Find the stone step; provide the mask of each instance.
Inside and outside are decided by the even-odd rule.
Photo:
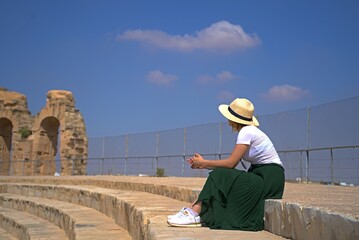
[[[0,184],[1,195],[11,194],[14,196],[30,198],[34,196],[41,199],[55,199],[78,205],[78,208],[89,207],[104,214],[110,218],[114,219],[119,226],[127,230],[133,239],[216,239],[220,238],[225,239],[247,239],[251,238],[252,240],[261,239],[283,239],[283,238],[265,231],[254,232],[219,230],[211,230],[205,227],[192,229],[188,229],[171,227],[166,223],[168,215],[175,213],[184,206],[188,206],[187,202],[181,201],[160,195],[137,191],[126,191],[108,188],[104,188],[93,186],[54,185],[36,184],[6,183],[8,184]]]
[[[265,229],[278,235],[294,239],[359,239],[359,207],[357,199],[359,192],[359,187],[330,186],[319,184],[302,184],[285,182],[286,184],[283,200],[266,200],[265,211]],[[204,178],[190,178],[166,177],[162,178],[154,177],[118,176],[103,175],[103,176],[16,176],[0,176],[0,183],[21,183],[36,184],[59,185],[89,185],[98,187],[129,191],[136,190],[164,196],[186,202],[185,205],[195,200],[206,179]],[[338,199],[341,204],[338,204]]]
[[[7,208],[0,207],[0,227],[5,231],[13,235],[12,239],[29,239],[35,240],[46,239],[52,240],[63,239],[68,239],[64,231],[50,222],[43,219],[27,213]],[[12,238],[5,238],[5,234],[2,236],[0,232],[0,239],[10,239]]]
[[[47,220],[64,230],[69,239],[103,239],[105,235],[107,239],[132,239],[125,230],[121,228],[111,219],[93,209],[75,204],[56,200],[30,196],[5,193],[0,193],[0,206],[4,208],[8,208],[26,212]]]
[[[19,238],[16,238],[4,229],[0,227],[0,239],[3,240],[15,240]]]

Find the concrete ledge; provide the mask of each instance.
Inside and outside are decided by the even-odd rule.
[[[344,215],[323,211],[317,208],[304,207],[294,203],[290,203],[279,200],[267,200],[265,204],[265,229],[273,233],[287,238],[294,239],[359,239],[359,221]]]
[[[17,211],[12,209],[0,208],[0,224],[1,228],[12,234],[17,239],[31,240],[50,239],[48,240],[64,239],[64,240],[68,239],[64,231],[58,227],[45,220],[26,213]],[[4,235],[0,235],[0,239],[6,239]]]

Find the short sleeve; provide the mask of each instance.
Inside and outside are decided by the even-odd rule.
[[[251,145],[251,144],[253,137],[253,131],[251,131],[251,126],[244,126],[239,132],[237,138],[236,144],[240,144]]]

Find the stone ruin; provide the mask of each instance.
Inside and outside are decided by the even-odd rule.
[[[46,105],[36,116],[32,116],[28,108],[26,96],[20,93],[8,91],[4,88],[0,88],[0,175],[18,175],[23,176],[54,175],[56,172],[62,175],[86,175],[86,169],[88,153],[88,142],[84,120],[79,110],[75,109],[75,102],[72,92],[61,90],[52,90],[47,93]],[[61,169],[56,169],[56,157],[59,156]]]

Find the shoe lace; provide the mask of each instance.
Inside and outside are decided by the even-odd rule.
[[[181,214],[178,216],[181,218],[185,218],[190,217],[191,214],[186,210],[181,211]]]
[[[191,213],[186,210],[182,210],[184,211],[181,211],[181,215],[178,217],[183,218],[192,218],[196,224],[200,223],[200,220],[198,221],[196,216],[192,215]]]

